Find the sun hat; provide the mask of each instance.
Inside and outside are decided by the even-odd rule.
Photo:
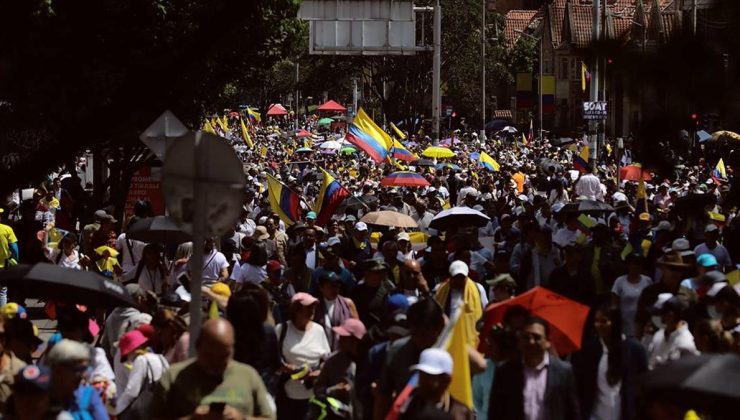
[[[310,306],[318,302],[318,299],[307,293],[303,292],[299,292],[294,295],[291,299],[291,303],[298,303],[303,306]]]
[[[486,280],[486,283],[493,288],[501,286],[512,288],[516,288],[517,284],[513,278],[510,274],[501,274],[493,278]]]
[[[684,259],[680,252],[675,251],[671,251],[663,256],[657,263],[662,266],[666,267],[683,268],[689,268],[690,266]]]
[[[691,255],[694,255],[694,251],[690,247],[690,242],[685,238],[677,238],[672,242],[671,246],[663,249],[665,253],[673,252],[677,252],[683,257]]]
[[[430,375],[440,375],[442,374],[451,375],[453,370],[453,362],[449,353],[444,350],[436,348],[428,348],[421,353],[418,364],[411,366],[410,370],[423,372]]]
[[[348,318],[339,326],[331,328],[336,334],[342,337],[346,337],[351,336],[361,340],[367,332],[366,328],[362,322],[358,319]]]
[[[697,257],[696,262],[697,265],[703,267],[713,267],[718,265],[718,262],[715,256],[712,254],[706,253],[708,254],[703,254]]]
[[[120,353],[122,359],[126,357],[134,351],[141,347],[148,342],[148,338],[144,335],[142,331],[138,330],[132,330],[122,335],[118,342]]]
[[[469,273],[469,270],[467,264],[460,260],[456,260],[450,264],[449,271],[450,276],[454,277],[461,274],[467,277]]]
[[[264,226],[257,226],[254,231],[252,238],[257,241],[263,241],[267,239],[269,239],[269,233],[267,232],[267,228]]]

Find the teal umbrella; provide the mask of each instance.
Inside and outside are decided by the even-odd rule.
[[[318,121],[318,125],[328,125],[335,121],[334,120],[330,118],[323,118]]]

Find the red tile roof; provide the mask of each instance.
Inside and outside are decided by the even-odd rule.
[[[585,48],[589,45],[592,35],[592,8],[590,5],[570,4],[568,8],[569,15],[568,13],[570,36],[570,40],[571,44],[578,48]]]
[[[505,17],[504,35],[506,42],[507,49],[513,48],[521,35],[518,31],[524,31],[538,12],[537,10],[510,10]]]
[[[557,48],[561,44],[563,40],[563,28],[565,12],[565,7],[559,7],[551,4],[549,11],[550,30],[550,34],[552,41],[553,47]]]

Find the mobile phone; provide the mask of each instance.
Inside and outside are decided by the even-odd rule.
[[[209,406],[209,412],[212,413],[223,413],[225,407],[225,403],[223,402],[211,402]]]
[[[186,291],[190,292],[191,279],[188,273],[184,271],[178,278],[178,282],[184,287]]]

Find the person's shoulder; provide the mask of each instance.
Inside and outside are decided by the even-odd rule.
[[[259,373],[251,366],[247,364],[239,362],[235,360],[231,360],[228,365],[226,373],[233,375],[236,377],[242,378],[250,380],[254,380],[259,377]]]
[[[387,353],[389,358],[391,357],[399,352],[403,348],[413,344],[411,341],[411,337],[406,337],[393,341],[388,347]]]

